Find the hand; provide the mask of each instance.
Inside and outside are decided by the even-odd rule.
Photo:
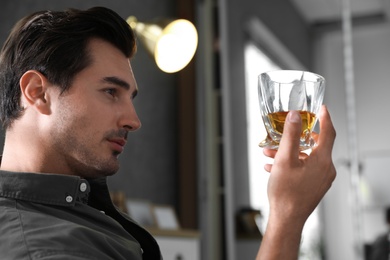
[[[288,216],[289,219],[294,218],[305,222],[330,187],[336,176],[336,171],[332,161],[332,149],[336,134],[328,112],[324,105],[320,112],[320,135],[315,136],[317,144],[309,156],[299,151],[299,138],[301,130],[301,120],[296,110],[289,114],[280,145],[279,151],[264,149],[264,155],[275,158],[273,165],[266,165],[265,169],[271,173],[268,185],[268,194],[270,202],[270,212],[275,214]]]
[[[301,233],[305,222],[329,189],[336,176],[336,171],[332,159],[332,150],[336,134],[329,114],[325,106],[322,106],[320,114],[320,135],[314,135],[317,145],[313,149],[310,155],[308,155],[299,151],[299,141],[301,129],[301,121],[298,111],[291,111],[288,116],[284,127],[282,139],[278,150],[264,149],[264,154],[269,157],[274,158],[274,165],[265,165],[265,169],[271,173],[268,184],[268,195],[270,206],[270,214],[266,232],[258,255],[258,259],[297,259]]]

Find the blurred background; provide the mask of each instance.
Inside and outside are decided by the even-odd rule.
[[[302,69],[316,72],[326,78],[325,104],[329,107],[337,133],[333,156],[338,173],[337,179],[323,201],[310,218],[304,230],[300,259],[365,259],[376,237],[387,231],[384,212],[390,204],[389,142],[390,124],[386,114],[390,109],[390,21],[390,0],[266,0],[262,1],[250,0],[82,0],[2,0],[0,4],[0,41],[4,42],[14,23],[25,15],[43,9],[62,10],[69,7],[84,9],[94,6],[105,6],[119,13],[125,19],[133,15],[140,21],[151,21],[158,18],[185,18],[196,26],[198,34],[198,46],[194,57],[188,66],[176,73],[162,72],[140,42],[136,56],[131,61],[140,90],[135,102],[143,127],[130,135],[125,152],[121,156],[121,170],[108,180],[112,191],[121,193],[127,199],[171,207],[182,232],[168,233],[155,231],[166,259],[253,259],[256,254],[267,219],[266,185],[269,174],[263,171],[264,158],[258,144],[266,134],[260,118],[257,97],[257,75],[270,69]],[[189,257],[185,258],[186,252],[178,252],[178,241],[184,242],[183,237],[191,239],[188,247]]]

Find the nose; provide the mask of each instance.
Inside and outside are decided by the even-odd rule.
[[[125,128],[128,131],[135,131],[141,127],[141,122],[138,116],[132,100],[130,100],[128,105],[123,109],[123,112],[120,121],[120,126],[121,128]]]

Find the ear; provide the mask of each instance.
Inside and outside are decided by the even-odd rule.
[[[50,97],[47,92],[48,88],[50,85],[46,77],[41,73],[35,70],[30,70],[25,72],[20,79],[20,86],[22,97],[21,103],[24,107],[28,106],[33,107],[43,114],[51,114],[50,103]]]

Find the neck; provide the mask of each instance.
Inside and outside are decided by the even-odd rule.
[[[45,154],[45,144],[43,140],[33,131],[23,131],[27,128],[17,127],[7,129],[5,137],[4,147],[2,157],[0,169],[2,170],[22,172],[45,172],[45,160],[44,162]]]

